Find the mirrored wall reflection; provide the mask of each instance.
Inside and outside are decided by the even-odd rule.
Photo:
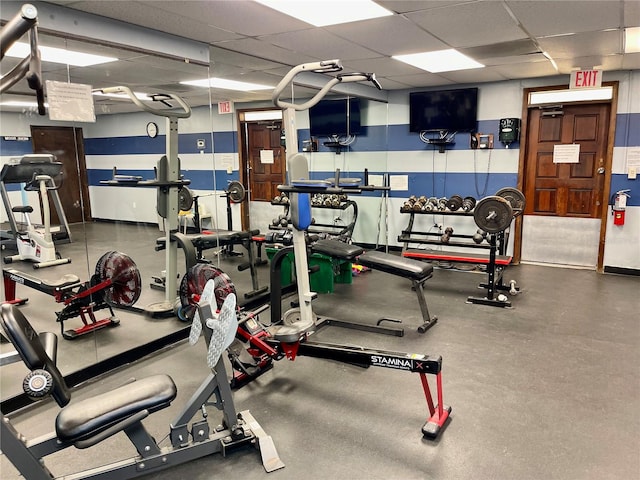
[[[57,48],[61,59],[50,60],[42,47],[42,77],[46,94],[46,115],[38,115],[34,94],[24,79],[3,92],[0,102],[3,177],[2,238],[2,269],[11,280],[9,288],[2,287],[2,300],[29,299],[20,309],[38,331],[55,331],[59,336],[58,366],[67,375],[179,332],[188,325],[176,317],[178,289],[187,267],[185,255],[177,247],[168,262],[165,232],[168,228],[191,234],[215,219],[215,174],[208,88],[181,85],[182,81],[208,79],[209,67],[123,49],[39,33],[39,46]],[[3,397],[21,393],[22,364],[2,367]],[[53,257],[69,261],[45,267],[43,252],[50,247]],[[21,61],[7,54],[2,61],[3,74]],[[164,293],[168,270],[175,279],[172,294]],[[100,56],[77,66],[81,52]],[[21,243],[35,244],[34,252],[17,251]],[[142,102],[142,107],[126,95],[129,91]],[[5,341],[0,346],[2,353],[12,349]],[[49,231],[51,242],[40,242],[39,238],[47,238]],[[199,210],[193,207],[200,196]],[[43,193],[40,186],[47,175]],[[65,96],[75,97],[65,104]]]

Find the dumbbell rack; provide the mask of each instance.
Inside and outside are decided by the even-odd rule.
[[[357,203],[354,200],[343,200],[337,205],[312,205],[312,209],[321,209],[340,210],[344,211],[350,208],[352,212],[351,220],[347,225],[323,223],[314,223],[308,227],[308,232],[312,234],[326,234],[344,241],[349,242],[353,233],[358,213]],[[285,213],[288,214],[290,204],[271,201],[271,205],[279,205],[285,207]],[[271,229],[280,229],[284,227],[270,226]]]
[[[503,275],[505,267],[511,263],[512,257],[505,254],[508,241],[509,229],[493,234],[487,235],[488,243],[483,242],[479,244],[475,243],[472,235],[452,234],[448,243],[443,243],[440,239],[442,232],[428,232],[414,230],[416,215],[445,215],[455,217],[469,217],[473,220],[473,212],[431,211],[407,211],[401,209],[401,213],[410,215],[408,226],[398,237],[398,241],[403,243],[402,256],[421,260],[469,263],[486,265],[487,282],[479,285],[479,287],[487,290],[486,297],[469,296],[466,302],[499,307],[511,307],[511,301],[500,301],[497,297],[499,291],[509,292],[512,286],[503,284]],[[469,253],[453,251],[436,250],[429,250],[414,248],[409,248],[409,244],[426,244],[474,249],[489,250],[488,254]]]

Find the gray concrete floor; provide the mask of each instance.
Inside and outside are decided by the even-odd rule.
[[[382,315],[404,319],[405,337],[392,337],[333,327],[314,333],[315,340],[358,345],[397,351],[443,355],[444,402],[453,407],[452,418],[436,441],[424,440],[420,431],[428,412],[417,375],[379,368],[364,369],[327,360],[299,357],[295,362],[279,361],[272,370],[234,394],[237,410],[249,409],[273,439],[286,468],[267,475],[255,450],[240,450],[224,458],[216,455],[148,476],[155,479],[261,478],[280,479],[627,479],[640,478],[640,373],[639,278],[597,274],[591,271],[524,265],[508,268],[506,279],[516,278],[523,292],[511,299],[515,308],[503,309],[465,303],[468,295],[478,295],[477,285],[486,278],[481,274],[437,269],[425,289],[430,310],[440,321],[423,336],[414,330],[421,315],[409,282],[380,272],[369,272],[355,278],[353,285],[338,285],[334,294],[320,295],[314,308],[317,314],[372,323]],[[192,347],[182,343],[74,390],[74,399],[81,399],[123,384],[127,379],[162,372],[173,376],[180,394],[171,407],[154,414],[144,422],[157,440],[166,436],[168,424],[207,373],[203,341]],[[150,276],[163,268],[164,257],[151,248],[148,240],[160,235],[153,228],[96,224],[85,232],[90,248],[84,253],[81,240],[60,248],[72,256],[74,264],[41,271],[41,275],[53,279],[70,269],[79,275],[106,250],[116,248],[129,253],[139,266],[144,277],[143,303],[162,295],[146,287]],[[147,339],[185,326],[175,319],[154,320],[125,313],[119,327],[98,332],[91,338],[60,342],[60,364],[66,373]],[[68,449],[47,459],[51,469],[57,476],[134,454],[124,435],[119,434],[88,450]],[[52,430],[57,408],[48,402],[12,415],[12,421],[30,439]],[[39,330],[56,330],[54,311],[58,306],[49,297],[34,291],[23,311]],[[23,376],[19,367],[12,365],[1,369],[3,399],[15,389]],[[233,259],[222,263],[241,292],[249,288],[248,272],[238,272],[235,267],[241,260]],[[2,480],[19,478],[4,456],[0,461]],[[267,267],[261,267],[262,283],[266,282]],[[118,228],[115,240],[106,233]],[[210,408],[211,419],[218,413]]]

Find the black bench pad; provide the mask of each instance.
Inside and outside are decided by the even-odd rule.
[[[167,407],[176,397],[177,389],[172,379],[167,375],[156,375],[130,383],[111,391],[69,405],[62,409],[56,419],[56,432],[59,439],[63,441],[74,442],[95,435],[143,410],[151,412]]]
[[[210,230],[211,233],[191,234],[183,234],[183,236],[189,239],[196,248],[207,249],[229,244],[234,243],[239,243],[244,240],[251,239],[252,236],[259,234],[259,230],[238,231],[220,230]],[[161,237],[156,240],[156,249],[160,250],[165,248],[166,241],[166,237]]]
[[[433,266],[427,263],[386,253],[373,251],[362,254],[358,258],[358,263],[363,266],[382,271],[391,274],[406,277],[416,281],[422,281],[429,277],[433,272]]]
[[[323,239],[312,244],[311,249],[312,253],[319,253],[345,260],[353,261],[365,251],[360,247],[337,240]]]

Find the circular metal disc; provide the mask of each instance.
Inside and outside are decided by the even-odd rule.
[[[520,215],[524,210],[526,203],[525,197],[523,193],[519,190],[515,188],[509,187],[504,187],[497,192],[495,196],[501,197],[508,201],[512,208],[514,216]]]
[[[193,196],[191,190],[184,185],[179,191],[178,202],[179,210],[184,211],[189,211],[193,204]]]
[[[231,181],[228,186],[227,190],[227,194],[229,195],[230,200],[234,203],[241,203],[245,198],[246,192],[244,186],[240,182],[236,181]]]
[[[199,263],[190,268],[183,277],[180,285],[179,294],[180,299],[183,309],[183,315],[186,320],[191,320],[195,311],[195,307],[198,302],[206,284],[209,279],[214,279],[214,293],[216,301],[216,308],[220,309],[226,297],[231,293],[236,293],[235,287],[229,276],[221,270],[209,264]]]
[[[489,233],[497,233],[505,230],[510,225],[513,215],[513,210],[508,201],[501,197],[495,196],[490,196],[484,198],[477,203],[474,210],[474,219],[478,227]]]
[[[96,264],[95,274],[99,278],[101,282],[110,279],[112,283],[111,287],[105,291],[105,300],[112,305],[131,306],[139,299],[142,283],[140,273],[134,261],[127,255],[123,253],[115,251],[105,253]]]

